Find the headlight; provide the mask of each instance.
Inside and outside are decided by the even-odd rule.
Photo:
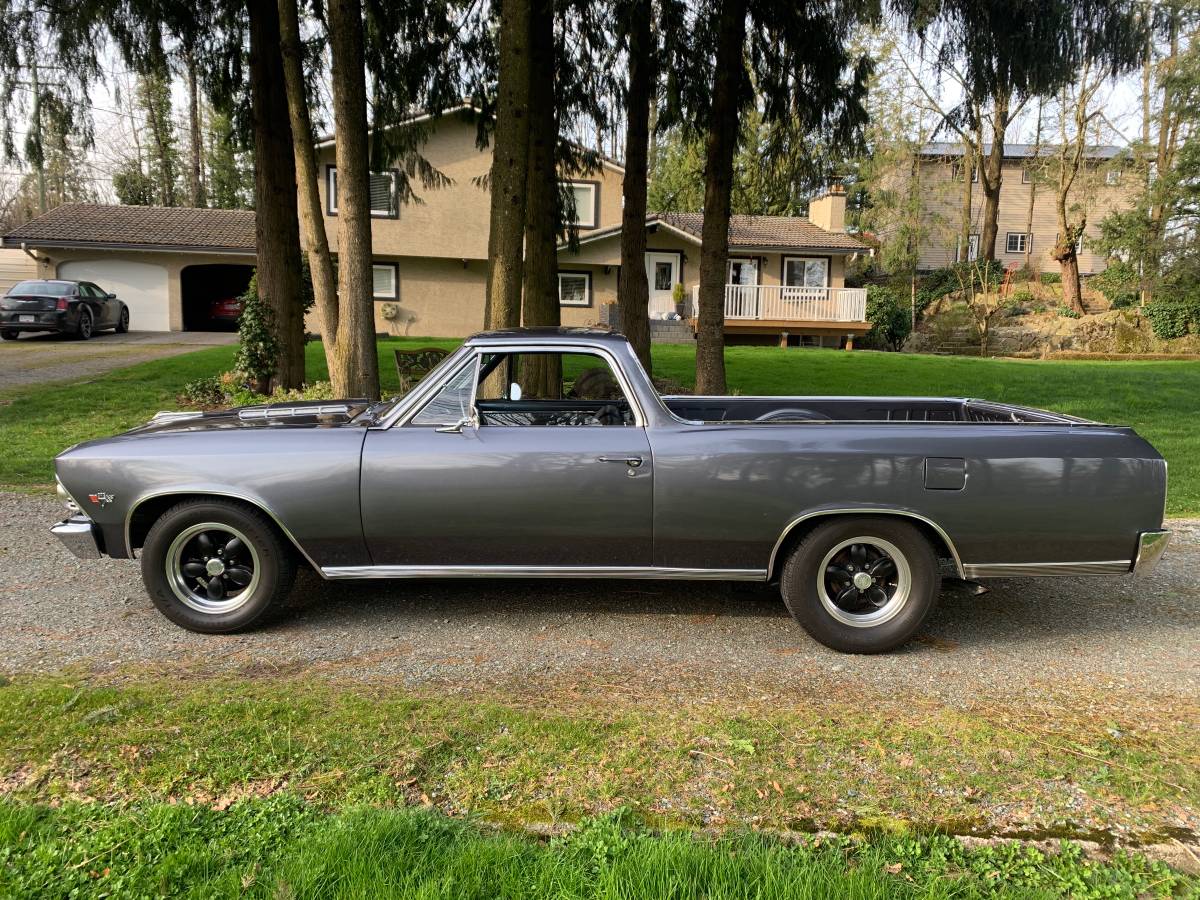
[[[66,507],[70,512],[75,513],[81,512],[79,505],[75,502],[62,484],[56,478],[56,490],[58,494],[63,500]]]

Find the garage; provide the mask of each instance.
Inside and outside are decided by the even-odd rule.
[[[168,331],[170,327],[167,268],[159,265],[116,259],[64,261],[58,265],[57,278],[93,282],[105,290],[114,293],[129,308],[131,330]]]
[[[236,302],[245,293],[254,270],[254,266],[238,264],[199,264],[183,267],[180,278],[184,330],[192,331],[230,331],[236,328],[236,316],[241,304]]]

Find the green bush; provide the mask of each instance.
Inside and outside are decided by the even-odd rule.
[[[1064,304],[1057,307],[1057,312],[1060,316],[1073,319],[1077,319],[1081,318],[1081,313]]]
[[[1032,292],[1027,288],[1020,288],[1013,291],[1009,296],[1010,303],[1014,305],[1023,305],[1032,303],[1034,299]]]
[[[242,298],[242,311],[238,322],[239,344],[234,363],[237,370],[256,387],[266,387],[275,371],[279,347],[272,311],[259,295],[257,288],[257,273],[254,273]]]
[[[1043,285],[1055,285],[1061,283],[1061,273],[1049,272],[1045,272],[1040,275],[1040,280]]]
[[[1200,294],[1194,294],[1189,296],[1163,297],[1154,300],[1144,308],[1144,313],[1149,320],[1154,334],[1161,339],[1170,339],[1182,337],[1190,333],[1200,333]]]
[[[1136,305],[1139,298],[1140,285],[1137,273],[1133,266],[1124,262],[1114,261],[1101,273],[1088,278],[1088,286],[1100,291],[1114,308],[1128,308]]]
[[[179,398],[182,404],[202,408],[209,408],[227,405],[227,397],[224,384],[219,376],[208,376],[185,384]]]
[[[897,290],[881,286],[873,285],[867,287],[866,318],[873,325],[867,336],[869,344],[897,351],[903,346],[904,342],[911,332],[911,313],[907,296],[903,297]]]

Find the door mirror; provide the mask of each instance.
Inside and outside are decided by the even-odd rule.
[[[515,382],[510,384],[509,397],[510,401],[520,401],[523,395],[522,390],[519,384]]]
[[[117,299],[117,295],[114,293],[110,292],[106,294],[106,299],[111,300]]]

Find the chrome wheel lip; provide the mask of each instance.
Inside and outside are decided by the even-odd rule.
[[[904,553],[893,543],[878,537],[863,535],[842,540],[836,544],[824,555],[816,574],[816,588],[819,600],[827,613],[837,621],[847,626],[863,628],[876,627],[894,619],[906,606],[912,592],[912,574],[910,565]],[[896,589],[885,605],[869,613],[861,614],[848,612],[838,607],[829,593],[826,583],[826,571],[833,558],[844,549],[855,544],[868,545],[889,556],[897,568]]]
[[[236,527],[220,522],[204,522],[189,526],[178,533],[167,549],[164,564],[166,577],[173,593],[178,600],[190,609],[206,615],[224,615],[238,610],[251,599],[259,583],[261,567],[257,551],[246,535]],[[182,557],[184,548],[193,538],[206,531],[219,531],[241,541],[251,559],[251,581],[235,595],[219,601],[210,600],[207,596],[198,594],[190,586],[182,568],[185,561]]]

